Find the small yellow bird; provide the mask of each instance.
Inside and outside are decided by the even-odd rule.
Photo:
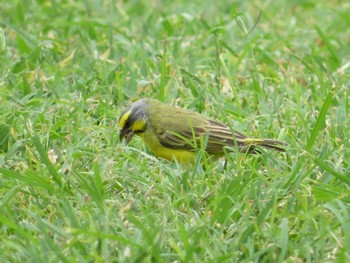
[[[186,162],[194,163],[196,151],[201,148],[201,140],[208,139],[204,149],[211,157],[218,158],[224,156],[225,151],[234,151],[237,147],[241,152],[258,153],[259,151],[255,146],[260,146],[280,151],[285,151],[284,147],[288,145],[285,142],[272,139],[260,139],[248,138],[244,135],[231,129],[223,123],[210,119],[198,113],[188,110],[167,105],[157,100],[148,98],[144,98],[133,103],[122,113],[119,119],[120,133],[120,141],[125,140],[127,145],[135,134],[143,138],[144,142],[154,155],[171,161],[175,159],[180,162]]]

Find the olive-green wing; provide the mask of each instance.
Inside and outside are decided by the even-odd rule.
[[[223,153],[223,147],[229,147],[233,148],[237,147],[241,150],[245,145],[245,141],[246,136],[236,131],[231,129],[225,125],[221,123],[216,121],[210,120],[207,128],[209,131],[209,135],[208,142],[206,147],[206,151],[211,154],[218,154]]]
[[[246,144],[245,140],[246,136],[236,131],[232,130],[223,123],[209,119],[198,113],[183,109],[169,106],[154,100],[149,100],[150,107],[148,107],[149,113],[149,121],[150,127],[155,133],[160,143],[167,148],[194,151],[201,147],[201,142],[208,136],[206,147],[206,151],[210,154],[217,155],[223,154],[224,152],[223,148],[226,147],[245,149]]]
[[[235,139],[230,129],[222,123],[211,120],[197,118],[191,125],[187,119],[188,124],[182,123],[181,125],[169,127],[165,126],[162,131],[157,133],[160,143],[167,148],[194,151],[201,147],[201,142],[208,136],[206,147],[206,151],[210,154],[223,154],[223,148],[226,146],[233,147],[237,144],[239,148],[244,147],[244,140],[246,137],[242,134],[235,131],[234,132]]]

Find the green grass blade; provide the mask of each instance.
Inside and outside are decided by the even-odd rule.
[[[334,59],[335,59],[338,64],[340,64],[341,60],[342,59],[340,59],[335,47],[334,47],[329,38],[322,30],[319,26],[316,25],[315,28],[320,37],[323,41]]]
[[[3,24],[10,28],[15,32],[23,39],[27,42],[26,43],[30,45],[30,48],[32,48],[38,44],[37,41],[34,40],[30,37],[23,31],[15,25],[13,23],[9,23],[11,22],[4,20],[6,21],[2,21]]]
[[[286,254],[288,247],[288,243],[289,239],[288,234],[288,220],[287,218],[283,218],[280,226],[281,230],[280,235],[280,241],[281,251],[278,260],[278,262],[282,262],[285,260]]]
[[[0,168],[0,174],[1,174],[5,177],[13,178],[14,179],[24,182],[29,185],[37,186],[48,190],[52,192],[53,188],[51,184],[43,178],[38,175],[31,172],[27,172],[23,175],[18,173],[4,168]]]
[[[50,160],[45,150],[38,137],[33,135],[32,140],[37,150],[42,161],[48,170],[52,178],[60,188],[63,186],[62,180],[55,167]]]
[[[324,125],[326,118],[327,113],[330,106],[332,102],[335,92],[335,88],[332,88],[329,92],[324,102],[317,119],[312,131],[310,137],[306,146],[306,148],[308,151],[312,151],[311,150],[314,145],[316,141],[316,139],[319,133],[322,129],[323,124]]]
[[[5,216],[0,213],[0,222],[2,226],[6,226],[13,230],[16,233],[22,237],[20,238],[24,238],[29,241],[33,243],[33,245],[35,245],[37,244],[36,240],[37,242],[36,238],[31,235],[28,231],[18,224],[18,222],[11,219]]]
[[[349,175],[342,174],[338,172],[331,167],[323,161],[321,159],[317,158],[313,158],[314,162],[321,168],[331,174],[331,175],[345,183],[350,184],[350,179]]]
[[[159,95],[159,99],[160,101],[164,101],[165,95],[165,91],[167,83],[168,78],[167,65],[167,41],[164,41],[163,45],[163,52],[160,67],[160,76]]]

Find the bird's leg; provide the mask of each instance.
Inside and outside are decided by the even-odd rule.
[[[227,165],[227,158],[225,158],[225,160],[223,170],[226,171]]]

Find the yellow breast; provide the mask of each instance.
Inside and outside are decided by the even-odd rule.
[[[158,139],[151,129],[147,129],[144,133],[139,133],[138,135],[142,137],[144,141],[147,146],[155,156],[166,159],[170,161],[174,160],[175,158],[178,162],[185,163],[194,163],[195,157],[195,153],[190,151],[182,150],[171,149],[166,147],[161,144],[160,143]]]

